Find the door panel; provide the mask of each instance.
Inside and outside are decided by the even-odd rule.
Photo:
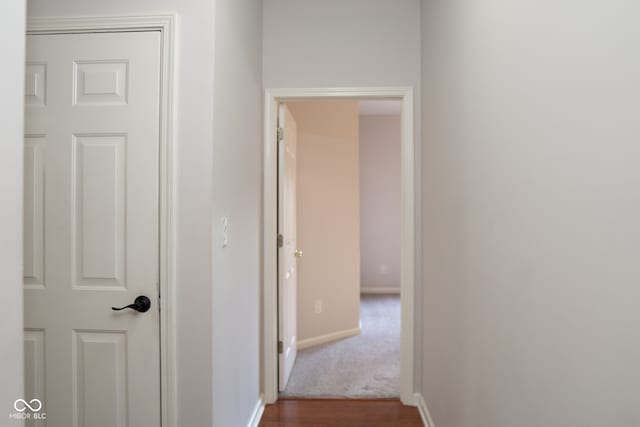
[[[73,286],[77,288],[98,288],[102,287],[123,288],[125,284],[124,273],[126,268],[125,241],[125,208],[126,202],[125,191],[125,167],[126,135],[102,135],[98,136],[73,136],[74,173],[72,177],[73,195],[73,213],[75,217],[73,233],[77,236],[74,241],[73,260],[75,264]]]
[[[44,357],[45,339],[44,330],[35,330],[25,330],[24,335],[24,339],[25,343],[24,348],[25,374],[25,395],[44,401],[45,391],[45,362]],[[25,420],[25,427],[38,427],[45,426],[45,420]]]
[[[126,408],[127,376],[126,333],[122,331],[116,332],[74,331],[74,336],[72,360],[74,377],[73,386],[73,393],[77,398],[74,425],[92,427],[112,426],[123,427],[127,426],[127,419]]]
[[[279,356],[279,390],[284,390],[291,374],[297,354],[296,320],[297,298],[297,264],[295,255],[297,250],[296,227],[296,165],[297,129],[294,119],[286,105],[282,104],[279,109],[279,128],[283,130],[283,137],[278,141],[278,225],[279,233],[282,237],[282,244],[278,252],[278,262],[279,278],[278,282],[279,316],[279,339],[282,343],[282,352]]]
[[[45,142],[43,136],[27,136],[25,140],[24,153],[24,206],[24,243],[23,247],[24,253],[23,257],[24,263],[24,284],[26,288],[41,288],[45,285],[43,280],[44,266],[44,164],[44,150]]]
[[[25,144],[24,256],[26,392],[43,401],[47,427],[110,427],[125,426],[156,427],[160,425],[160,381],[158,288],[159,106],[160,68],[160,32],[155,32],[31,35],[27,37]],[[138,295],[146,295],[152,301],[151,309],[144,313],[128,310],[114,311],[110,308],[131,304]]]

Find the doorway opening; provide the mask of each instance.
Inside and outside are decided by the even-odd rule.
[[[297,397],[399,398],[400,324],[400,100],[316,100],[282,102],[279,107],[279,237],[282,244],[279,249],[279,341],[283,347],[279,351],[279,396]]]
[[[415,405],[413,386],[414,197],[415,168],[414,161],[413,97],[411,88],[346,89],[308,90],[303,89],[267,90],[265,110],[264,311],[264,403],[273,403],[281,390],[283,396],[384,398],[399,396],[404,404]],[[394,230],[373,215],[362,221],[361,202],[369,215],[371,198],[360,193],[379,184],[368,182],[375,173],[363,177],[360,170],[361,155],[382,154],[379,146],[362,154],[360,133],[378,135],[381,131],[378,116],[386,116],[387,121],[396,121],[397,157],[397,172],[396,213],[378,212],[397,226],[394,245]],[[342,120],[342,135],[332,134],[327,145],[317,139],[323,133],[297,127],[327,126],[326,118],[311,106],[321,104],[334,110],[334,115],[351,115],[351,125]],[[340,375],[332,369],[332,363],[349,353],[351,361],[361,365],[343,365]],[[386,228],[381,237],[370,230]],[[362,358],[353,357],[354,351],[362,351]],[[375,348],[375,342],[383,343],[386,348]],[[388,257],[395,251],[397,262]],[[292,144],[292,134],[299,136]],[[372,253],[383,249],[384,255]],[[394,162],[387,152],[389,164]],[[389,260],[380,263],[380,256]],[[383,198],[379,190],[377,201]]]

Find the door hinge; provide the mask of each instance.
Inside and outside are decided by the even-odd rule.
[[[278,128],[277,131],[277,135],[278,141],[280,141],[284,139],[284,129],[282,128]]]
[[[283,236],[282,234],[278,234],[277,239],[277,246],[278,248],[282,248],[283,246]]]
[[[278,344],[278,354],[282,354],[283,352],[283,341],[280,341],[279,339]]]

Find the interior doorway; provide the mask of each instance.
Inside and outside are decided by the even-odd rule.
[[[283,102],[279,106],[278,190],[279,212],[279,345],[283,345],[279,357],[279,388],[281,397],[352,398],[400,398],[400,195],[401,191],[400,168],[401,137],[400,100],[385,100],[312,100]]]
[[[414,275],[414,196],[413,115],[413,97],[411,88],[375,88],[370,89],[290,90],[267,90],[265,110],[265,180],[264,269],[265,277],[264,310],[265,320],[264,343],[265,403],[272,403],[278,398],[278,389],[284,389],[292,370],[298,343],[313,345],[341,337],[336,335],[315,337],[306,341],[296,338],[297,329],[289,327],[287,332],[283,326],[293,324],[287,315],[285,295],[292,302],[291,285],[287,291],[284,284],[297,279],[296,256],[301,257],[305,248],[297,247],[295,227],[293,231],[293,239],[279,234],[281,230],[292,230],[282,219],[287,197],[278,197],[278,193],[285,194],[282,167],[279,174],[278,162],[286,166],[287,144],[277,145],[281,136],[285,143],[287,131],[278,130],[287,126],[287,116],[281,105],[288,102],[322,100],[397,100],[400,107],[401,140],[400,147],[400,234],[400,284],[402,315],[400,320],[400,397],[404,404],[415,405],[413,389],[413,297]],[[358,321],[353,327],[341,330],[342,337],[360,334],[360,325]],[[287,244],[293,257],[283,265],[284,257],[278,257],[278,251]],[[314,301],[316,313],[322,310],[322,302]],[[360,288],[355,291],[356,302],[360,303]],[[289,153],[296,150],[289,148]]]

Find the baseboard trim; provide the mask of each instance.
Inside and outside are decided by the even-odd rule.
[[[297,341],[297,349],[300,350],[326,343],[349,337],[361,334],[361,329],[359,326],[358,328],[350,329],[336,332],[302,340]]]
[[[435,427],[427,406],[425,401],[421,393],[415,393],[415,398],[418,409],[425,427]]]
[[[375,287],[363,287],[360,291],[361,294],[400,294],[402,290],[398,287],[383,287],[385,288],[379,287],[381,288]]]
[[[265,408],[265,405],[263,395],[260,395],[250,419],[247,427],[258,427]]]

